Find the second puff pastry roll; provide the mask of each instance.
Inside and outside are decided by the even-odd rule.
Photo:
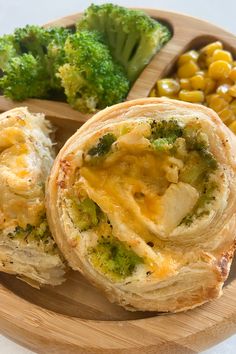
[[[234,250],[236,201],[235,161],[236,139],[213,111],[205,107],[162,98],[150,98],[126,102],[106,109],[98,113],[74,134],[60,152],[53,166],[47,189],[47,207],[49,223],[57,244],[73,269],[81,271],[92,283],[102,289],[110,300],[116,302],[130,310],[167,311],[175,312],[192,308],[221,295],[223,284],[228,275]]]
[[[54,153],[50,137],[51,127],[50,123],[45,119],[43,114],[32,114],[25,108],[19,107],[0,114],[0,271],[7,273],[14,274],[31,285],[37,287],[48,284],[57,286],[63,282],[66,268],[64,260],[51,235],[46,218],[45,203],[45,183],[53,162]]]

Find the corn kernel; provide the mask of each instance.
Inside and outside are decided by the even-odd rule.
[[[235,97],[236,97],[236,85],[232,85],[234,86],[231,86],[228,92],[230,96]]]
[[[231,86],[235,83],[228,77],[224,79],[222,79],[217,81],[217,86],[223,85],[226,84]]]
[[[207,73],[207,71],[205,70],[200,70],[196,72],[196,75],[200,75],[204,77],[206,77]]]
[[[226,95],[227,97],[227,94],[230,88],[230,85],[224,84],[219,86],[218,85],[216,92],[217,93],[222,97],[225,98]]]
[[[228,104],[225,99],[221,97],[217,94],[213,94],[215,95],[210,95],[213,96],[209,99],[208,103],[209,107],[213,109],[214,111],[219,112],[226,108],[228,108]]]
[[[199,75],[196,75],[190,78],[190,82],[193,89],[196,90],[204,90],[205,86],[205,80],[203,76],[198,74]]]
[[[193,76],[199,69],[198,65],[192,60],[189,61],[183,65],[179,67],[177,74],[179,78],[188,78]]]
[[[180,100],[195,103],[202,103],[204,100],[204,95],[202,91],[194,90],[195,91],[181,90],[179,93],[179,98]]]
[[[200,69],[205,70],[207,67],[206,61],[207,57],[206,53],[203,52],[203,54],[201,51],[198,59],[198,64],[200,68]]]
[[[232,56],[230,52],[225,50],[224,50],[219,49],[215,50],[212,56],[212,61],[223,60],[229,63],[232,63],[233,61],[233,60]]]
[[[213,57],[211,55],[210,57],[206,57],[206,66],[209,67],[213,61]]]
[[[218,49],[222,49],[223,47],[222,43],[220,41],[216,41],[216,42],[211,43],[201,49],[200,52],[205,53],[209,56],[213,55],[214,51]]]
[[[233,121],[229,126],[229,127],[234,134],[236,134],[236,121]]]
[[[180,66],[191,60],[192,60],[196,62],[198,60],[199,54],[197,51],[193,50],[192,50],[190,51],[189,51],[183,54],[179,57],[178,62],[177,61],[178,66]]]
[[[233,67],[231,70],[230,75],[229,73],[229,78],[234,81],[236,81],[236,67]]]
[[[206,95],[212,93],[216,88],[216,83],[213,79],[206,77],[205,80],[205,87],[204,91]]]
[[[180,85],[181,89],[184,89],[189,90],[193,87],[191,87],[190,79],[186,78],[182,78],[184,79],[180,79]]]
[[[157,97],[157,95],[156,88],[154,87],[149,94],[149,97]]]
[[[175,80],[170,78],[165,78],[167,79],[162,79],[157,81],[158,92],[159,96],[166,96],[170,97],[179,92],[180,87],[179,83]]]
[[[231,124],[234,121],[235,117],[233,112],[230,108],[226,108],[222,110],[223,111],[218,112],[218,114],[222,121],[227,125]]]
[[[230,104],[230,108],[234,113],[236,116],[236,99],[234,99]]]
[[[231,70],[231,65],[227,62],[222,60],[218,60],[210,64],[208,72],[209,76],[210,77],[217,80],[220,79],[226,78],[228,77]]]

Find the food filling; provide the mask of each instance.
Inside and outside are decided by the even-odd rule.
[[[171,236],[179,229],[187,229],[208,216],[215,207],[219,190],[219,183],[220,168],[211,151],[207,134],[203,132],[200,123],[197,119],[193,119],[186,123],[177,121],[174,117],[167,120],[148,120],[135,123],[127,123],[101,135],[95,144],[87,143],[81,167],[77,169],[75,180],[68,203],[69,216],[82,235],[88,231],[94,231],[92,240],[87,249],[88,259],[98,271],[114,281],[134,276],[138,272],[140,263],[148,276],[155,273],[160,277],[175,271],[176,259],[170,259],[170,255],[164,251],[163,243],[167,240],[171,244]]]

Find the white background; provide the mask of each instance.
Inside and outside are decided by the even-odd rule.
[[[57,18],[81,11],[91,4],[92,2],[98,4],[106,1],[66,0],[42,0],[38,1],[32,0],[0,0],[0,35],[13,31],[15,27],[23,26],[27,24],[42,24]],[[231,32],[236,34],[236,1],[230,0],[216,0],[212,1],[202,0],[165,0],[161,1],[143,0],[119,0],[115,1],[110,1],[121,5],[137,7],[146,7],[181,12],[207,20],[220,26]],[[204,354],[236,354],[236,334],[234,336],[214,347],[204,352]],[[11,341],[0,335],[0,354],[30,354],[31,352],[17,345]]]

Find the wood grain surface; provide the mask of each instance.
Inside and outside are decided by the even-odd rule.
[[[67,281],[59,287],[46,287],[40,290],[32,288],[15,277],[7,274],[0,274],[0,326],[2,333],[21,344],[39,353],[114,354],[121,354],[197,353],[221,341],[236,332],[236,262],[233,263],[230,275],[224,289],[224,295],[220,298],[193,310],[177,314],[161,314],[137,312],[129,312],[111,303],[91,285],[77,272],[69,272]],[[156,80],[161,77],[168,75],[173,69],[177,57],[188,48],[195,48],[208,43],[216,39],[222,40],[226,47],[236,54],[236,38],[231,34],[219,28],[195,18],[173,13],[155,10],[145,10],[153,17],[167,22],[173,30],[173,37],[161,51],[156,55],[137,80],[128,95],[128,100],[147,96]],[[56,137],[58,148],[90,117],[72,109],[65,103],[33,99],[22,102],[20,106],[28,106],[32,112],[44,112],[57,128]],[[81,14],[76,14],[50,23],[45,26],[57,25],[73,26]],[[4,111],[20,105],[0,96],[0,111]]]

